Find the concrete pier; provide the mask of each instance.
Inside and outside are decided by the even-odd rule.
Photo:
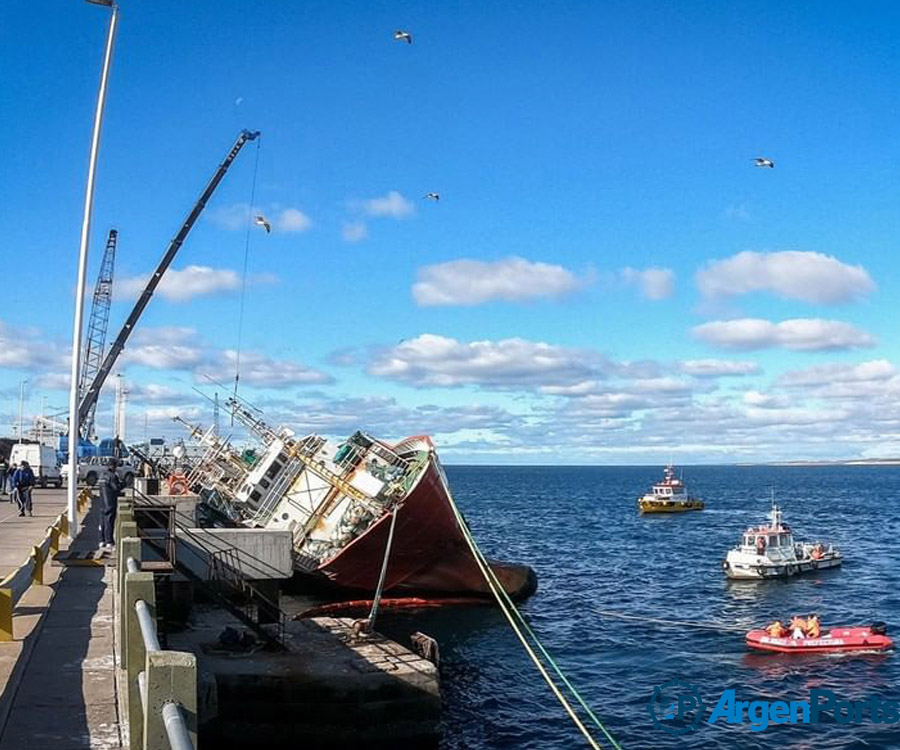
[[[0,750],[21,750],[32,746],[47,750],[117,750],[123,747],[116,696],[112,588],[107,567],[64,568],[46,564],[44,584],[31,586],[14,612],[15,640],[0,646]],[[34,491],[35,518],[21,518],[0,512],[0,546],[4,576],[27,556],[29,548],[42,537],[47,526],[65,507],[65,492],[52,490]],[[97,511],[91,510],[82,518],[82,532],[69,548],[86,550],[95,548],[99,520]]]
[[[142,729],[129,733],[129,712],[141,668],[148,691],[161,679],[169,685],[166,670],[190,662],[193,701],[179,697],[203,746],[219,750],[233,746],[304,747],[436,747],[440,708],[437,669],[401,645],[375,634],[364,638],[355,633],[349,620],[332,618],[286,623],[286,651],[267,651],[253,646],[244,653],[229,652],[219,638],[226,626],[241,631],[241,625],[216,604],[196,606],[186,631],[166,633],[165,651],[147,652],[125,672],[117,619],[130,608],[124,607],[120,571],[97,558],[99,501],[81,517],[81,532],[74,541],[60,536],[60,557],[79,563],[66,566],[45,562],[14,610],[12,641],[0,642],[0,750],[124,750],[145,737],[154,737],[151,749],[164,748],[159,705],[147,717],[132,711],[131,724],[140,723]],[[38,490],[34,494],[34,518],[20,518],[15,507],[0,502],[0,578],[20,567],[65,507],[64,491]],[[246,571],[260,576],[259,560],[269,560],[243,538],[237,544],[257,562]],[[146,577],[151,587],[139,597],[155,600],[153,573],[128,573],[125,589],[135,577]],[[127,653],[140,631],[133,616],[128,622]],[[122,548],[139,557],[142,544],[136,539],[122,541]],[[265,563],[265,571],[286,572],[278,556]],[[133,521],[127,534],[136,534]]]

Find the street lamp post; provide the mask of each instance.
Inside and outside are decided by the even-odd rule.
[[[24,412],[25,390],[25,386],[29,380],[23,379],[20,383],[18,419],[17,437],[19,443],[23,443]]]
[[[104,58],[94,120],[87,181],[85,194],[78,266],[72,345],[71,375],[69,401],[68,470],[67,500],[70,535],[77,533],[79,524],[77,513],[77,464],[80,428],[78,411],[79,407],[79,376],[81,367],[83,314],[90,228],[96,167],[99,148],[100,135],[105,105],[107,86],[117,22],[118,7],[114,0],[88,0],[92,4],[103,5],[111,8]]]

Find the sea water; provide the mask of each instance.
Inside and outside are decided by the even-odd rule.
[[[568,677],[626,750],[657,748],[900,749],[900,724],[859,723],[779,724],[755,732],[749,723],[704,725],[677,738],[654,726],[648,706],[655,687],[675,678],[696,687],[706,704],[707,718],[725,690],[746,701],[807,701],[813,689],[829,689],[850,701],[900,699],[900,653],[795,657],[748,652],[742,633],[645,624],[603,617],[599,611],[751,628],[796,613],[819,612],[824,626],[886,620],[900,638],[900,594],[897,587],[900,558],[900,468],[881,466],[800,467],[738,466],[685,467],[682,473],[690,494],[706,500],[707,510],[676,515],[638,516],[636,498],[662,477],[662,467],[450,467],[446,468],[453,491],[484,553],[493,558],[529,564],[538,572],[539,590],[520,608]],[[459,750],[577,748],[587,746],[537,672],[499,611],[485,608],[458,609],[385,617],[380,624],[398,639],[417,629],[440,640],[443,711],[442,748]],[[846,555],[843,568],[784,581],[728,582],[721,569],[724,556],[747,526],[765,523],[773,491],[797,539],[833,542]]]

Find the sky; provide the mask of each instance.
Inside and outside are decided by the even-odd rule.
[[[288,2],[123,0],[99,159],[87,283],[92,291],[109,228],[119,232],[109,339],[119,330],[144,282],[243,127],[263,132],[237,158],[155,294],[116,368],[127,384],[127,438],[183,435],[172,415],[210,425],[210,397],[231,392],[240,360],[240,394],[274,424],[339,437],[361,428],[387,440],[430,433],[447,463],[596,464],[712,463],[900,457],[900,354],[895,337],[900,219],[899,7],[895,3],[776,2]],[[6,269],[0,311],[0,436],[15,430],[23,380],[26,416],[66,409],[79,233],[92,122],[109,10],[75,0],[11,1],[0,7],[0,207],[0,257]],[[108,387],[98,407],[99,432],[112,432],[113,393]],[[260,213],[271,223],[271,234],[251,222]],[[773,169],[754,167],[757,155],[775,160]],[[412,33],[411,45],[393,38],[397,28]]]

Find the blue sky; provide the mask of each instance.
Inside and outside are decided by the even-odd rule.
[[[211,414],[192,386],[233,377],[248,208],[257,157],[255,209],[274,223],[272,235],[252,227],[241,352],[243,393],[273,421],[339,436],[360,426],[388,438],[432,432],[446,461],[544,463],[779,460],[900,454],[894,268],[900,213],[897,35],[900,11],[894,4],[716,2],[519,3],[123,2],[100,158],[89,278],[92,286],[108,228],[120,230],[112,331],[241,127],[264,132],[240,156],[172,267],[176,272],[148,308],[120,369],[128,382],[131,437],[173,432],[172,412],[208,423]],[[8,434],[17,411],[19,382],[27,377],[28,412],[64,404],[75,267],[89,138],[107,11],[84,3],[6,3],[0,13],[0,112],[6,144],[0,155],[0,248],[8,270],[0,315],[0,433]],[[110,393],[99,410],[101,429],[111,429]],[[759,154],[775,159],[776,169],[756,169],[750,160]],[[392,40],[397,28],[413,33],[412,45]]]

